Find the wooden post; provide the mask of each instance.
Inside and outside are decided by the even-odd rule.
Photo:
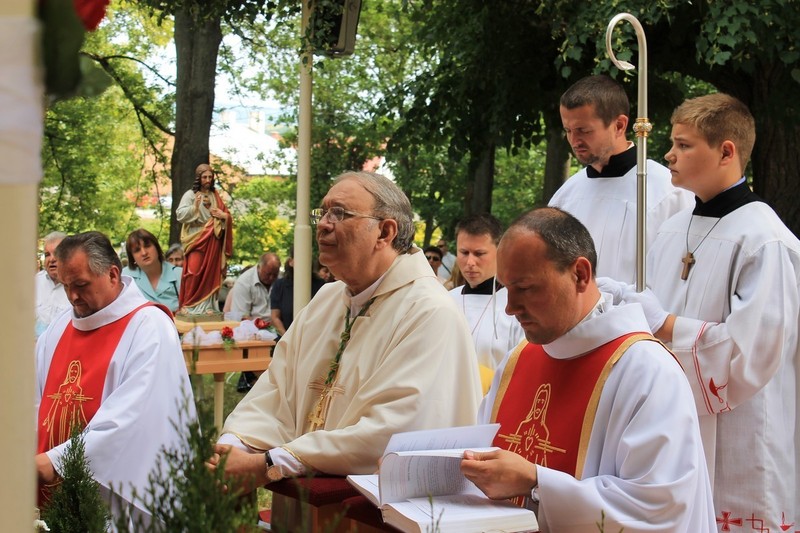
[[[3,459],[4,482],[0,484],[0,531],[32,531],[35,505],[35,425],[33,404],[34,392],[34,265],[37,237],[37,186],[41,176],[40,156],[43,124],[43,87],[40,73],[37,69],[40,33],[34,15],[35,2],[31,0],[3,0],[0,4],[0,156],[4,169],[0,182],[3,207],[0,211],[0,227],[4,228],[3,246],[5,257],[0,263],[0,279],[5,281],[5,301],[0,311],[0,421],[5,436],[0,441],[0,455]]]

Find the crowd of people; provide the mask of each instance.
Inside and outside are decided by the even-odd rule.
[[[795,531],[800,523],[798,383],[800,376],[800,242],[746,183],[745,172],[755,141],[754,118],[742,102],[722,93],[688,99],[673,112],[668,167],[647,160],[647,289],[636,291],[636,148],[627,138],[630,107],[622,86],[606,76],[590,76],[577,82],[561,97],[560,110],[566,137],[582,169],[566,181],[546,206],[523,213],[506,228],[491,214],[468,215],[455,226],[453,255],[445,238],[423,250],[414,245],[413,211],[407,196],[391,180],[374,173],[354,171],[338,175],[312,217],[322,266],[312,276],[312,300],[300,310],[293,309],[293,254],[284,262],[269,250],[234,283],[224,309],[239,318],[270,318],[280,336],[267,372],[247,383],[247,394],[228,417],[207,466],[224,469],[232,487],[247,492],[289,476],[372,474],[390,437],[397,432],[486,423],[500,424],[493,451],[466,451],[460,471],[491,499],[508,499],[536,510],[541,531],[594,531],[601,517],[608,531],[729,532],[733,526],[759,531]],[[137,229],[126,240],[128,266],[123,269],[108,239],[95,231],[71,236],[53,232],[44,238],[45,268],[37,276],[37,468],[42,492],[60,475],[58,461],[73,423],[85,428],[87,450],[98,482],[140,486],[155,463],[157,447],[175,440],[171,406],[192,397],[171,312],[205,313],[220,287],[234,222],[214,186],[213,170],[201,164],[195,186],[181,201],[182,243],[164,253],[153,234]],[[125,465],[111,460],[125,449]]]

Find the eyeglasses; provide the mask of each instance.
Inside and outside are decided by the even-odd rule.
[[[428,261],[439,262],[442,260],[439,257],[430,255],[427,255],[425,256]]]
[[[323,218],[327,217],[327,220],[332,223],[337,223],[343,221],[346,217],[368,218],[376,220],[384,220],[382,218],[371,215],[350,211],[338,206],[335,206],[328,209],[318,208],[311,210],[310,215],[310,222],[315,225],[321,222]]]

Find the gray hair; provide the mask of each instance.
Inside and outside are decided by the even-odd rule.
[[[346,179],[353,179],[361,185],[373,196],[375,203],[373,214],[383,219],[393,219],[397,224],[398,229],[397,235],[392,244],[393,248],[400,253],[405,253],[412,247],[415,231],[412,209],[408,198],[396,184],[384,176],[376,173],[350,171],[342,174],[335,178],[334,182],[337,183]]]
[[[44,244],[48,244],[56,241],[60,241],[67,237],[66,233],[59,231],[53,231],[45,236],[43,239]]]
[[[546,244],[548,259],[553,262],[559,271],[564,271],[580,257],[584,257],[590,262],[593,276],[596,271],[597,257],[595,246],[589,231],[579,220],[569,213],[553,206],[531,210],[525,213],[516,219],[508,228],[506,235],[516,231],[525,231],[537,234]]]
[[[183,255],[183,248],[181,244],[179,243],[172,243],[174,244],[170,245],[165,255],[165,257],[169,257],[170,256],[174,253],[178,251],[180,251]]]
[[[91,231],[65,237],[57,247],[54,254],[58,263],[63,263],[70,259],[76,251],[83,251],[87,256],[89,269],[96,275],[102,275],[109,271],[112,266],[116,266],[121,272],[122,268],[120,260],[108,237],[102,233],[95,231]]]

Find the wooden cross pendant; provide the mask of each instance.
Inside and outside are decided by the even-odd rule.
[[[684,265],[681,275],[681,280],[687,280],[690,270],[692,266],[696,261],[691,251],[687,251],[686,255],[681,260]]]

